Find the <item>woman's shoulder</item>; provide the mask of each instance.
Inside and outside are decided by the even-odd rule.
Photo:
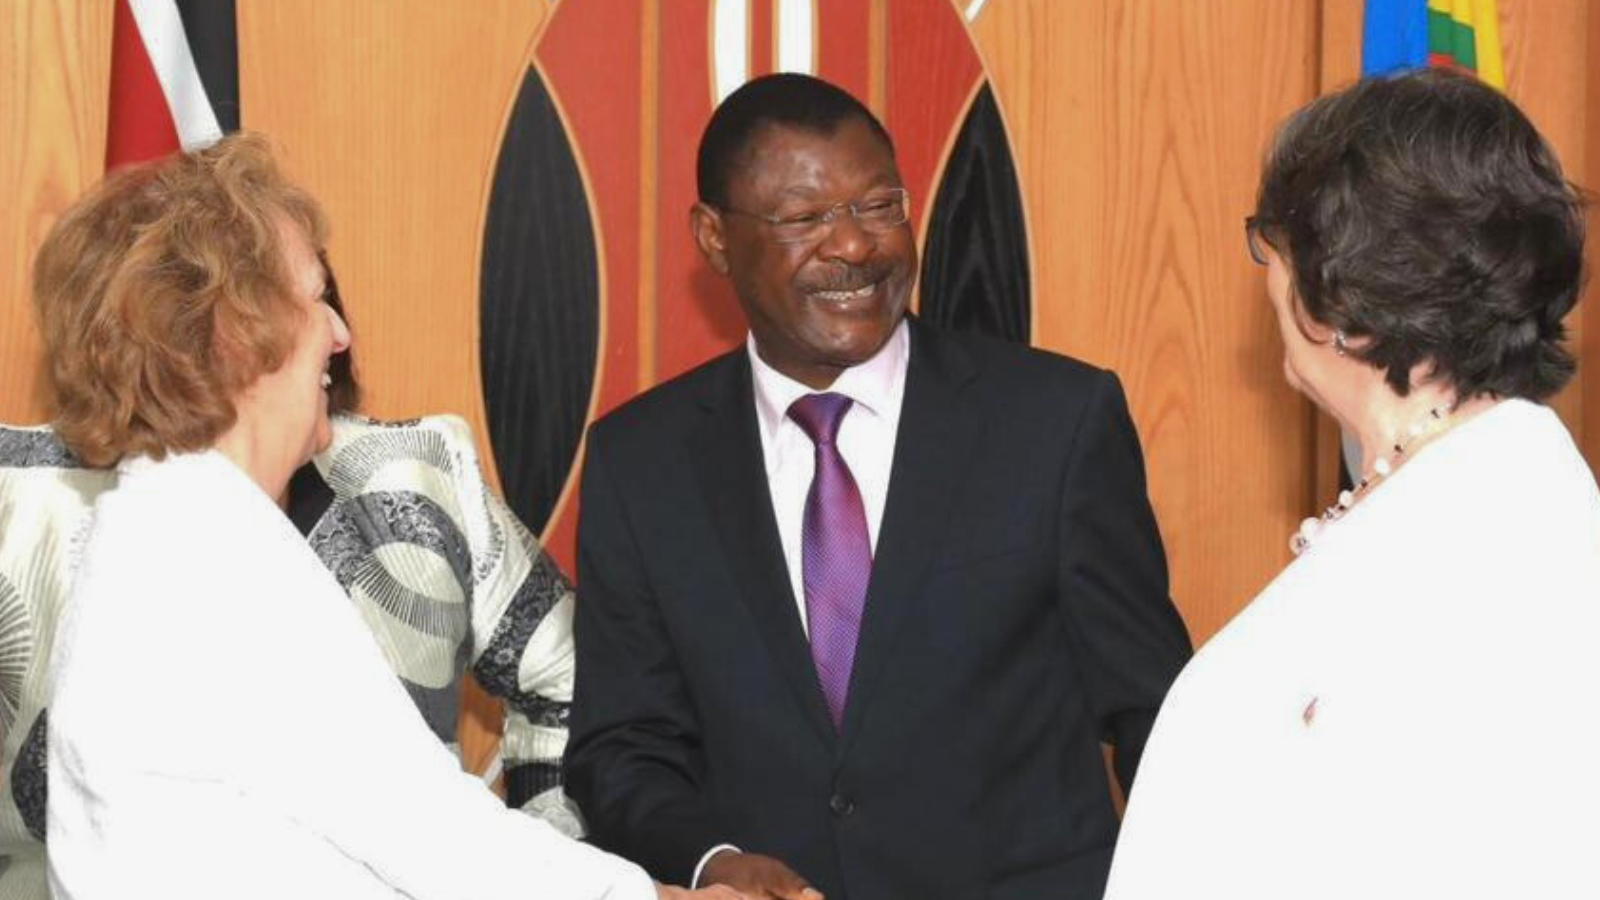
[[[407,419],[383,420],[347,413],[332,416],[332,440],[328,448],[318,455],[319,466],[328,467],[353,454],[405,457],[413,456],[442,461],[445,455],[467,454],[475,466],[477,454],[475,436],[470,426],[462,417],[452,414],[438,414]]]
[[[342,414],[333,418],[333,439],[329,447],[314,459],[315,467],[339,500],[346,501],[363,497],[409,498],[406,503],[384,507],[387,514],[406,516],[413,500],[423,500],[430,513],[447,517],[450,528],[460,532],[477,566],[486,566],[499,557],[506,542],[515,538],[505,532],[521,528],[503,519],[510,516],[497,501],[486,480],[474,432],[464,420],[454,415],[436,415],[401,421],[384,421]]]
[[[217,450],[169,455],[160,460],[143,457],[124,460],[116,466],[116,483],[97,499],[94,514],[96,533],[113,534],[132,544],[179,549],[184,542],[218,543],[226,541],[234,531],[242,530],[240,537],[252,537],[264,522],[271,522],[270,513],[280,513],[274,502],[246,473]]]
[[[452,502],[474,506],[486,487],[475,434],[465,420],[455,415],[434,415],[405,420],[385,421],[346,414],[333,417],[332,443],[313,460],[320,474],[339,496],[351,496],[395,485],[427,494],[439,501],[453,494]]]
[[[1592,472],[1559,416],[1546,406],[1510,398],[1468,422],[1413,463],[1416,477],[1396,493],[1390,531],[1409,530],[1412,545],[1433,546],[1457,556],[1451,566],[1468,571],[1505,572],[1522,563],[1549,556],[1588,556],[1592,564],[1600,565],[1600,495]]]
[[[1576,500],[1596,498],[1594,477],[1565,424],[1549,406],[1510,397],[1446,433],[1433,447],[1426,447],[1410,467],[1420,476],[1415,480],[1438,498],[1454,498],[1465,503],[1525,501],[1544,504],[1577,488]],[[1550,497],[1528,493],[1548,487],[1553,490]]]
[[[209,617],[271,593],[279,574],[287,569],[285,556],[304,545],[277,505],[249,477],[219,453],[211,452],[170,456],[160,461],[137,459],[119,464],[117,483],[96,500],[72,603],[82,602],[86,595],[115,594],[124,619],[163,611]]]
[[[1543,489],[1537,498],[1528,495],[1520,484],[1511,492],[1542,504],[1554,501],[1563,507],[1585,510],[1592,516],[1600,519],[1600,494],[1592,471],[1568,428],[1550,407],[1521,400],[1507,400],[1502,405],[1504,422],[1493,429],[1493,457],[1498,466],[1514,477],[1513,482],[1529,479],[1532,487]]]

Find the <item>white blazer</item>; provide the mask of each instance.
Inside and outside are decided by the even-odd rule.
[[[1511,399],[1440,436],[1337,522],[1196,656],[1168,695],[1142,760],[1105,895],[1112,900],[1159,898],[1415,898],[1600,897],[1600,522],[1600,499],[1591,472],[1556,416],[1545,407]]]
[[[100,497],[79,576],[57,635],[52,666],[48,816],[50,884],[57,898],[163,897],[498,898],[521,896],[654,900],[653,886],[639,867],[560,836],[549,826],[507,808],[459,766],[424,723],[348,597],[271,500],[225,457],[210,452],[124,463],[117,486]]]

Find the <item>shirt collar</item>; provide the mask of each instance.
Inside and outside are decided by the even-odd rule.
[[[907,323],[903,318],[882,348],[864,363],[846,369],[826,391],[850,397],[854,403],[876,417],[897,420],[909,358],[910,343]],[[769,366],[759,355],[753,334],[747,335],[746,348],[753,372],[756,407],[764,438],[771,440],[787,420],[787,410],[794,401],[816,391]]]

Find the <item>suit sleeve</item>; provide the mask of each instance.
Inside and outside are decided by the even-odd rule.
[[[1163,697],[1193,651],[1188,633],[1170,598],[1164,550],[1147,494],[1141,447],[1118,379],[1109,372],[1100,374],[1071,448],[1063,491],[1059,582],[1061,596],[1092,711],[1105,741],[1113,744],[1117,777],[1124,791],[1130,790],[1141,754]]]
[[[596,844],[638,862],[663,882],[687,885],[702,854],[726,837],[713,821],[703,793],[704,768],[698,724],[620,492],[608,469],[606,446],[599,430],[592,432],[581,483],[578,598],[574,629],[578,658],[571,736],[565,760],[568,790],[578,802]]]

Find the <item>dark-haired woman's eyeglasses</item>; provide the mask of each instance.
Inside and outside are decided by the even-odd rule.
[[[1247,248],[1252,261],[1258,265],[1264,266],[1268,264],[1268,260],[1265,249],[1270,243],[1263,235],[1264,220],[1257,216],[1253,215],[1245,218],[1244,222]]]

